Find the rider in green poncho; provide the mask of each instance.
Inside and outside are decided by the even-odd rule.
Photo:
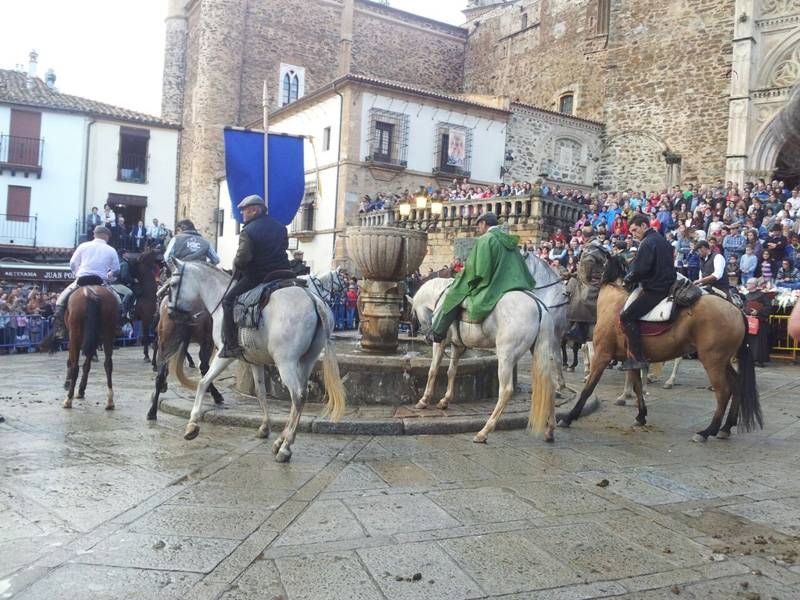
[[[491,313],[499,299],[507,292],[514,290],[529,290],[535,288],[535,283],[518,249],[519,238],[503,232],[497,227],[498,221],[497,216],[490,211],[481,215],[477,221],[478,231],[480,235],[467,260],[464,268],[456,277],[446,294],[434,320],[431,335],[434,342],[441,342],[445,339],[449,327],[459,316],[461,303],[469,296],[470,299],[467,315],[470,321],[480,322]]]

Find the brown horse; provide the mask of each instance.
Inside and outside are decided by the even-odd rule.
[[[169,361],[174,358],[174,371],[181,384],[195,392],[197,384],[188,379],[183,370],[183,357],[188,357],[187,350],[190,341],[200,344],[199,360],[201,373],[205,375],[209,367],[209,362],[214,350],[211,319],[207,312],[202,313],[191,324],[177,323],[169,316],[168,299],[164,298],[161,303],[157,317],[156,336],[154,341],[153,364],[157,372],[154,391],[151,396],[151,406],[147,415],[147,420],[156,420],[160,394],[166,391]],[[208,388],[216,405],[223,404],[223,397],[212,383]]]
[[[692,307],[680,311],[670,329],[660,335],[644,338],[644,353],[648,360],[661,362],[696,352],[707,373],[716,395],[717,406],[711,423],[707,428],[696,433],[692,440],[702,442],[710,436],[728,439],[732,427],[740,420],[739,428],[749,431],[763,424],[756,385],[754,364],[746,337],[746,321],[741,311],[731,303],[713,294],[703,295]],[[619,324],[619,315],[629,294],[619,283],[626,272],[621,259],[615,256],[608,259],[598,300],[598,316],[593,339],[595,349],[588,380],[571,412],[559,418],[559,425],[565,427],[578,418],[587,399],[593,392],[607,366],[613,360],[625,360],[627,353],[626,338]],[[640,371],[632,371],[628,373],[632,379],[638,410],[636,423],[643,426],[646,422],[647,410],[643,395]],[[729,400],[732,404],[724,427],[722,423]],[[730,364],[735,356],[738,360],[738,373]]]
[[[141,321],[141,333],[138,341],[143,345],[144,361],[150,361],[149,349],[151,332],[156,317],[157,303],[156,296],[157,284],[155,267],[158,261],[158,252],[151,246],[138,255],[129,255],[128,259],[134,276],[139,281],[135,287],[136,303],[134,309],[134,320]]]
[[[98,346],[102,345],[105,356],[104,364],[107,383],[106,410],[114,409],[112,378],[112,358],[114,339],[119,317],[119,304],[114,292],[106,287],[98,285],[81,286],[70,296],[65,315],[65,321],[69,337],[68,352],[68,369],[65,384],[67,396],[63,404],[64,408],[71,408],[78,374],[80,355],[82,351],[85,358],[77,398],[84,398],[92,360],[97,351]]]

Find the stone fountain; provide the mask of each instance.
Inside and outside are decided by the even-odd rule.
[[[399,339],[398,333],[405,290],[402,279],[419,269],[427,250],[427,235],[425,231],[393,227],[351,227],[346,230],[347,250],[361,277],[358,309],[360,320],[360,340],[348,332],[334,334],[339,365],[347,393],[348,406],[380,405],[387,406],[413,406],[424,391],[431,359],[431,348],[421,339]],[[473,402],[497,396],[497,360],[492,352],[470,350],[465,353],[459,362],[459,369],[455,384],[456,402]],[[283,399],[289,398],[275,369],[267,367],[269,393]],[[309,402],[320,402],[324,397],[318,365],[312,375],[308,398]],[[440,398],[445,393],[447,361],[443,361],[437,380],[436,393]]]
[[[362,277],[358,305],[360,318],[361,348],[366,351],[387,354],[395,354],[398,347],[398,334],[404,290],[401,281],[420,267],[427,250],[427,235],[425,231],[385,227],[352,227],[347,230],[347,251]]]

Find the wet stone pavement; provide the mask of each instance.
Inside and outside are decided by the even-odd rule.
[[[182,440],[183,418],[163,414],[155,424],[144,421],[153,377],[134,348],[116,353],[116,411],[105,412],[103,379],[97,364],[84,400],[69,411],[60,408],[64,355],[51,358],[36,354],[0,357],[0,529],[0,598],[39,599],[183,598],[236,600],[423,599],[576,599],[613,597],[629,599],[691,598],[800,599],[800,367],[781,365],[758,371],[766,430],[702,444],[690,443],[691,432],[707,425],[714,404],[697,361],[685,361],[680,385],[671,391],[651,386],[648,427],[632,428],[635,409],[612,404],[622,385],[622,373],[608,370],[598,393],[603,405],[597,413],[556,434],[556,444],[548,445],[524,431],[494,432],[485,446],[471,443],[471,434],[396,437],[299,434],[290,465],[274,463],[268,441],[256,439],[254,430],[205,423],[196,441]]]

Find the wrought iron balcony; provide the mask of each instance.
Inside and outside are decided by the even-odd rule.
[[[25,174],[34,173],[41,177],[44,140],[40,138],[31,138],[1,134],[0,139],[0,174],[4,171],[11,171],[12,175],[20,172]]]
[[[0,214],[0,246],[9,246],[36,247],[37,243],[37,226],[38,216]]]

